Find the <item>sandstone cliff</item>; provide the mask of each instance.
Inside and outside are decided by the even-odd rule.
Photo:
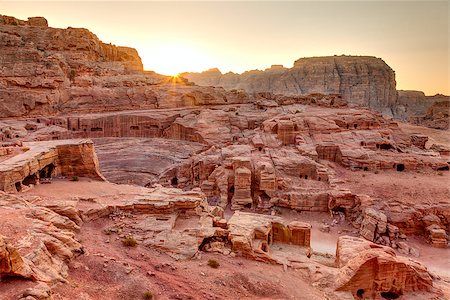
[[[256,70],[239,74],[231,73],[223,74],[217,69],[212,69],[202,73],[184,73],[183,77],[199,85],[208,85],[219,86],[229,89],[243,89],[249,92],[260,92],[264,91],[288,95],[305,95],[313,93],[334,94],[341,94],[348,102],[369,107],[390,116],[395,115],[395,109],[397,102],[395,75],[394,71],[381,59],[367,56],[333,56],[329,57],[323,57],[301,58],[295,62],[293,68],[287,68],[277,65],[263,71]]]
[[[103,43],[92,33],[86,29],[70,27],[66,29],[50,28],[44,18],[38,17],[24,21],[0,15],[0,117],[12,117],[30,115],[53,115],[61,112],[82,111],[128,110],[133,109],[171,107],[229,102],[245,100],[239,99],[219,88],[209,88],[186,85],[186,81],[171,78],[151,72],[144,71],[140,57],[135,49]]]

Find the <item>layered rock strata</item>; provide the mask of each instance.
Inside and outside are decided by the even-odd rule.
[[[66,140],[64,141],[30,142],[25,144],[20,153],[2,162],[0,169],[0,190],[11,192],[20,191],[26,186],[34,185],[51,178],[59,176],[68,176],[66,177],[79,176],[88,177],[100,180],[104,180],[99,169],[99,165],[92,141],[86,140]]]

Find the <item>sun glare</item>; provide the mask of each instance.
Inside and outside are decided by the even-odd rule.
[[[161,74],[171,76],[175,76],[182,72],[200,72],[212,68],[214,64],[211,58],[207,54],[193,46],[173,43],[167,44],[162,43],[160,44],[155,44],[143,51],[141,49],[140,54],[144,65],[144,69],[147,70],[154,71]]]

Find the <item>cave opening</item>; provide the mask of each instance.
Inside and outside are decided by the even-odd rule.
[[[335,207],[331,209],[333,213],[343,213],[345,216],[346,212],[346,209],[343,207],[338,206],[336,207]]]
[[[18,192],[19,192],[23,189],[22,188],[21,182],[17,182],[15,183],[15,187],[17,191]]]
[[[378,148],[382,150],[386,150],[393,149],[393,146],[390,144],[380,144]]]
[[[269,249],[268,244],[267,244],[263,242],[261,245],[261,250],[264,252],[268,252]]]
[[[51,178],[55,167],[53,163],[50,164],[46,166],[42,169],[39,172],[39,177],[42,178]]]
[[[173,177],[171,180],[171,184],[174,188],[175,187],[178,185],[178,178],[177,177]]]
[[[32,185],[30,184],[36,185],[38,181],[38,178],[36,174],[32,174],[24,178],[24,180],[22,182],[23,185]]]
[[[362,298],[364,294],[364,289],[358,289],[356,295],[358,296],[356,297]]]
[[[399,298],[400,295],[397,293],[390,291],[386,292],[381,292],[381,297],[385,299],[395,299]]]
[[[448,170],[447,171],[449,170],[449,166],[447,166],[449,165],[437,168],[438,171]]]
[[[403,164],[397,164],[396,166],[396,170],[399,172],[403,172],[405,169],[405,165]]]

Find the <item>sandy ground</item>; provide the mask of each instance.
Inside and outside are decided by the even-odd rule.
[[[410,171],[406,172],[388,171],[371,172],[365,171],[352,171],[336,166],[335,169],[338,177],[344,181],[342,186],[347,188],[357,194],[365,194],[377,199],[397,201],[404,203],[418,204],[421,203],[427,204],[446,203],[450,202],[450,172],[446,171]]]

